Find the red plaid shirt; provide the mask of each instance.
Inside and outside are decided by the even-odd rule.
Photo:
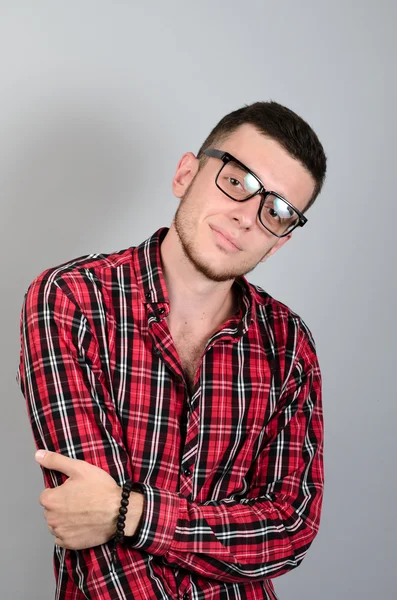
[[[260,600],[276,598],[272,580],[300,565],[319,529],[323,492],[323,422],[321,396],[321,376],[312,335],[300,316],[243,277],[234,283],[240,295],[240,311],[209,338],[190,395],[182,367],[165,320],[170,308],[160,257],[160,244],[168,229],[162,228],[140,245],[109,254],[89,254],[47,270],[33,280],[25,295],[21,313],[21,349],[17,380],[25,399],[36,446],[89,462],[107,471],[120,486],[129,478],[145,496],[143,519],[136,535],[117,547],[117,562],[111,563],[112,540],[100,546],[76,551],[54,546],[54,564],[57,600],[124,599]],[[42,468],[45,486],[51,488],[66,482],[66,475]]]

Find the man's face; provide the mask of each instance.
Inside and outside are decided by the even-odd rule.
[[[199,160],[191,153],[185,153],[180,161],[173,180],[173,193],[181,200],[174,219],[175,228],[185,254],[197,270],[213,281],[226,281],[247,274],[260,262],[264,261],[287,241],[292,234],[279,239],[263,227],[257,217],[261,196],[257,195],[245,202],[236,202],[224,194],[215,184],[215,178],[222,165],[222,160],[210,157],[202,170],[198,171]],[[261,180],[267,190],[275,191],[294,205],[298,210],[303,211],[313,192],[315,183],[310,173],[282,147],[274,140],[266,137],[249,124],[244,124],[216,148],[230,153],[252,170]],[[227,240],[224,236],[233,240],[234,244]]]

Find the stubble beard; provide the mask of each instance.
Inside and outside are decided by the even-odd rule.
[[[233,280],[250,272],[255,268],[260,261],[252,265],[246,265],[244,269],[242,266],[223,270],[215,270],[200,254],[193,241],[194,237],[195,221],[193,206],[191,210],[188,201],[194,180],[193,179],[181,200],[174,217],[174,225],[184,254],[191,264],[202,274],[209,280],[217,282],[223,282]],[[263,258],[267,255],[268,251]]]

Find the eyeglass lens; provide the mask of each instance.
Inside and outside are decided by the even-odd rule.
[[[261,187],[259,181],[249,172],[233,161],[229,161],[222,168],[218,178],[218,185],[224,192],[237,201],[242,201],[256,193]],[[279,235],[284,233],[295,225],[299,219],[297,213],[285,202],[277,196],[269,193],[263,205],[260,217],[263,223],[273,232]]]

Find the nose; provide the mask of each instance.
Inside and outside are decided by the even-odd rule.
[[[241,202],[235,201],[234,204],[231,215],[234,220],[238,221],[241,228],[248,229],[252,228],[257,222],[259,206],[261,201],[261,195],[256,195],[249,199]]]

